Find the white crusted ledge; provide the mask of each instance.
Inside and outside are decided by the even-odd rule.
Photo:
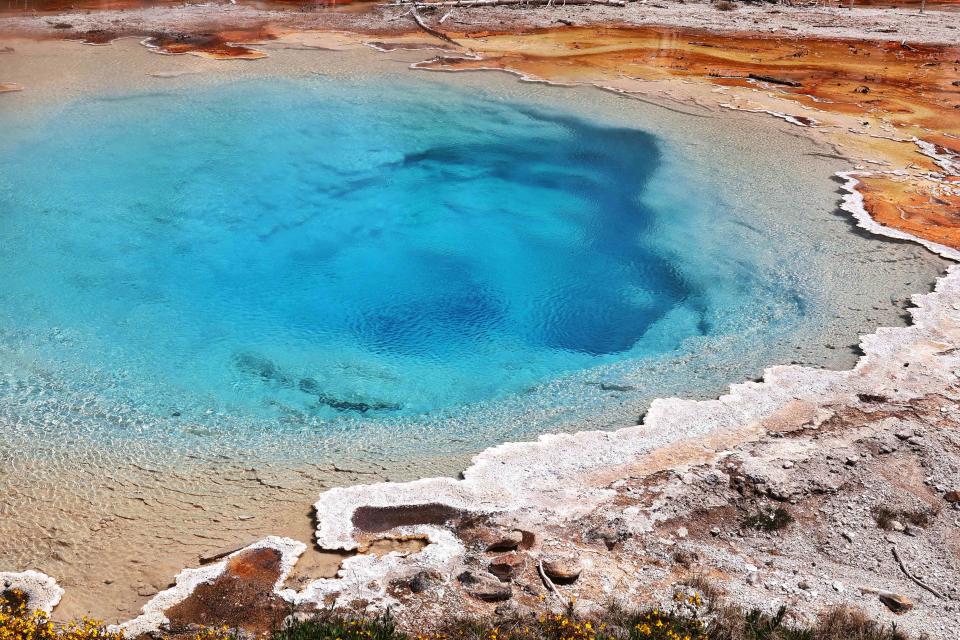
[[[16,589],[24,593],[28,599],[27,608],[31,611],[42,611],[47,614],[51,613],[54,608],[60,601],[65,591],[57,583],[55,579],[41,572],[30,570],[22,572],[0,572],[0,590],[4,591]]]

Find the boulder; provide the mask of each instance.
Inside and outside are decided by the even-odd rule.
[[[889,609],[893,612],[899,614],[906,612],[913,608],[913,603],[906,597],[896,593],[888,592],[880,592],[878,596],[881,602]]]
[[[459,581],[469,596],[485,602],[500,602],[512,598],[512,589],[510,584],[502,582],[496,577],[488,573],[475,572],[467,570],[458,576]]]
[[[583,566],[578,556],[569,554],[567,555],[553,555],[544,557],[543,562],[543,569],[545,574],[553,581],[559,584],[568,584],[577,580],[582,572]]]
[[[522,573],[525,568],[527,563],[527,559],[525,554],[516,552],[510,552],[498,556],[492,559],[488,567],[489,572],[503,581],[508,582],[513,578]]]

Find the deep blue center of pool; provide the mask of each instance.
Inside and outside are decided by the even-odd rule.
[[[698,292],[658,240],[672,228],[691,223],[682,210],[645,205],[644,191],[662,159],[659,141],[641,130],[620,128],[450,89],[420,90],[416,97],[397,87],[277,81],[216,86],[189,93],[140,94],[72,102],[25,143],[0,146],[0,282],[0,310],[5,354],[19,365],[87,378],[92,390],[162,412],[205,406],[261,415],[290,409],[326,418],[343,414],[417,414],[523,392],[566,372],[671,351],[691,336],[712,331]]]

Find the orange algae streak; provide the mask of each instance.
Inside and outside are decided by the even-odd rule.
[[[955,248],[960,246],[960,182],[954,183],[919,179],[883,174],[876,174],[871,176],[858,177],[860,184],[856,189],[863,195],[865,207],[877,222]]]
[[[22,86],[16,83],[0,82],[0,93],[15,92],[24,90]]]
[[[255,633],[263,633],[277,628],[289,611],[289,606],[273,593],[274,584],[282,574],[282,554],[273,548],[247,549],[228,560],[224,573],[210,582],[201,584],[187,598],[164,612],[174,633],[189,633],[193,638],[196,624],[216,628],[224,625],[233,628],[242,628]],[[201,634],[201,638],[220,640],[231,637],[227,634]]]
[[[249,60],[267,57],[266,53],[242,43],[261,42],[275,38],[273,34],[261,29],[237,30],[200,34],[160,34],[152,36],[144,41],[145,45],[161,53],[173,55],[190,54],[217,59],[245,59]]]
[[[674,79],[697,80],[724,88],[714,100],[721,106],[748,111],[769,112],[795,124],[816,128],[820,138],[881,171],[899,170],[903,176],[882,175],[864,180],[860,187],[868,209],[881,223],[960,249],[960,176],[960,47],[888,42],[721,34],[689,29],[646,27],[587,27],[542,30],[518,34],[482,33],[454,35],[479,55],[478,59],[444,56],[417,66],[435,70],[501,69],[552,82],[592,84],[641,95],[647,82]]]

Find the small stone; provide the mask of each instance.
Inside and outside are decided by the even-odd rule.
[[[721,533],[721,529],[718,527],[714,527],[710,529],[710,531],[711,535],[715,537],[719,536]]]
[[[888,592],[880,592],[878,596],[881,602],[889,609],[893,612],[898,614],[905,613],[914,607],[913,603],[907,598],[899,594]]]
[[[504,581],[508,581],[522,572],[526,564],[526,556],[521,553],[511,552],[496,557],[492,559],[488,567],[489,572]]]
[[[903,429],[894,433],[895,437],[901,440],[907,440],[913,436],[914,432],[910,429]]]
[[[420,571],[408,582],[408,586],[411,592],[416,593],[422,593],[430,588],[438,576],[435,573],[426,571]]]
[[[839,593],[843,593],[844,591],[844,585],[839,581],[836,581],[832,582],[831,586],[834,590],[835,591]]]
[[[841,532],[842,537],[846,539],[849,543],[854,541],[854,535],[849,531],[845,530]]]
[[[811,587],[810,583],[806,580],[801,580],[798,584],[798,588],[801,589],[805,591],[810,591]]]
[[[543,570],[550,579],[560,584],[568,584],[577,580],[582,572],[583,567],[579,558],[574,555],[568,555],[564,556],[549,556],[543,559]]]
[[[944,499],[951,503],[960,503],[960,491],[954,490],[949,490],[944,495]]]
[[[457,577],[461,584],[469,595],[479,600],[487,602],[498,602],[507,600],[512,597],[512,589],[510,585],[501,581],[491,574],[465,571]]]
[[[889,525],[892,530],[899,532],[904,532],[906,528],[904,524],[897,520],[891,520]]]
[[[242,515],[238,515],[237,518],[238,520],[245,521],[251,520],[255,517],[253,515],[243,514]]]
[[[622,542],[632,537],[633,534],[625,527],[615,522],[596,528],[588,531],[586,538],[590,539],[601,540],[608,550],[612,550]]]
[[[508,618],[521,618],[533,615],[533,609],[527,606],[512,601],[508,601],[497,605],[494,611],[496,616]]]
[[[794,463],[791,461],[787,460],[782,463],[782,468],[785,469],[790,469],[794,467]]]
[[[285,617],[281,626],[285,629],[296,625],[296,624],[308,621],[314,617],[314,615],[308,612],[298,611],[299,612],[294,612]]]
[[[686,538],[688,534],[689,533],[687,528],[683,526],[680,526],[676,531],[676,535],[680,538]]]

